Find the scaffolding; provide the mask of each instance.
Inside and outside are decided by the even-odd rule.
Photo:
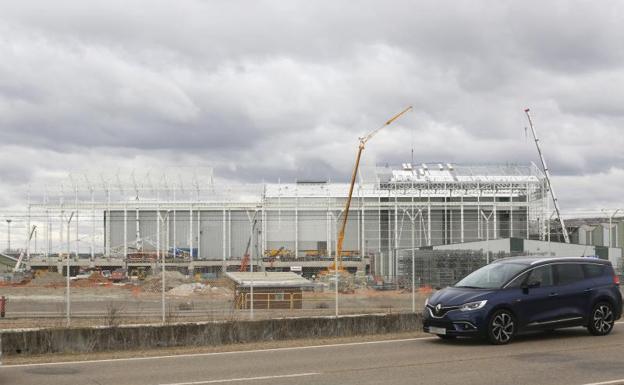
[[[39,258],[53,258],[69,251],[77,259],[95,260],[99,258],[128,260],[129,256],[150,254],[190,263],[199,262],[224,268],[241,260],[247,242],[251,244],[250,254],[254,264],[281,267],[300,265],[317,268],[328,265],[336,251],[337,225],[348,191],[348,184],[319,181],[237,184],[216,181],[211,169],[185,168],[170,168],[143,172],[74,172],[54,187],[31,188],[26,219],[28,226],[37,225],[44,247],[35,247]],[[396,250],[406,248],[510,237],[545,239],[547,214],[550,210],[544,176],[535,165],[454,165],[446,163],[424,163],[419,165],[405,164],[394,166],[363,166],[356,185],[345,236],[344,257],[347,269],[368,266],[371,274],[395,277],[399,275]],[[67,220],[73,212],[73,218],[68,226]],[[72,232],[67,242],[67,228]],[[270,257],[276,250],[280,253]]]

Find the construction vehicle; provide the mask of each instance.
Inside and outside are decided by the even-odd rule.
[[[124,281],[127,277],[127,273],[126,269],[120,268],[114,270],[111,274],[111,280],[114,282],[119,282]]]
[[[368,135],[359,138],[359,144],[354,168],[352,174],[348,196],[342,217],[342,221],[337,239],[337,245],[335,258],[331,265],[329,266],[327,271],[321,272],[321,274],[333,274],[340,273],[344,275],[346,272],[344,269],[342,261],[342,250],[345,233],[349,212],[356,177],[358,172],[361,155],[367,142],[375,136],[380,130],[389,125],[411,109],[413,108],[410,106],[405,109],[388,120],[385,124],[369,133]]]
[[[23,263],[23,260],[28,251],[29,245],[32,238],[34,234],[36,229],[36,225],[33,225],[30,232],[24,248],[20,252],[19,256],[13,269],[10,275],[10,282],[16,284],[22,283],[30,280],[32,277],[31,271],[26,269]]]
[[[273,265],[276,259],[285,248],[283,246],[276,250],[271,250],[268,256],[268,259],[270,268],[271,268],[275,267]]]
[[[32,238],[37,226],[33,225],[28,237],[25,248],[21,251],[16,263],[16,264],[13,270],[13,273],[18,273],[22,272],[22,274],[25,270],[23,266],[22,265],[23,259],[26,253],[26,250],[28,250],[30,242]]]

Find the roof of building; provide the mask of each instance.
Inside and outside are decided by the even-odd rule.
[[[539,184],[543,178],[542,172],[533,164],[519,165],[513,164],[491,165],[455,165],[448,163],[433,163],[414,165],[406,163],[399,166],[364,166],[360,168],[358,183],[354,192],[355,196],[371,197],[380,196],[386,196],[388,189],[399,188],[428,188],[432,184],[444,184],[449,186],[477,184],[482,186],[500,184]],[[349,190],[349,183],[338,182],[318,181],[304,181],[304,183],[266,183],[264,192],[267,197],[342,197],[347,195]],[[506,194],[501,187],[497,187],[502,195]]]
[[[248,287],[252,285],[255,287],[308,287],[313,285],[312,282],[293,272],[227,272],[226,276],[235,282],[239,286],[244,287]]]

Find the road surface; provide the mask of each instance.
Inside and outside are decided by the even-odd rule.
[[[461,340],[449,342],[427,337],[389,341],[362,342],[330,345],[272,349],[240,352],[208,353],[172,356],[65,363],[20,365],[0,367],[0,384],[22,385],[27,384],[66,385],[94,384],[101,385],[174,385],[231,384],[265,385],[308,384],[353,384],[357,385],[426,384],[498,385],[509,384],[559,384],[572,385],[624,383],[624,323],[619,322],[610,336],[593,338],[582,328],[567,329],[547,334],[521,336],[512,344],[505,346],[491,346],[479,341]]]

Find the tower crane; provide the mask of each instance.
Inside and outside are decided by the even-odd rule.
[[[337,240],[336,256],[334,262],[328,267],[328,272],[345,271],[342,262],[342,250],[351,201],[356,177],[358,172],[361,155],[368,141],[374,137],[379,131],[392,123],[404,114],[413,108],[411,105],[395,115],[387,121],[380,127],[372,131],[365,136],[359,138],[359,144],[354,167],[352,173],[348,196],[343,214],[342,221],[338,235]]]

